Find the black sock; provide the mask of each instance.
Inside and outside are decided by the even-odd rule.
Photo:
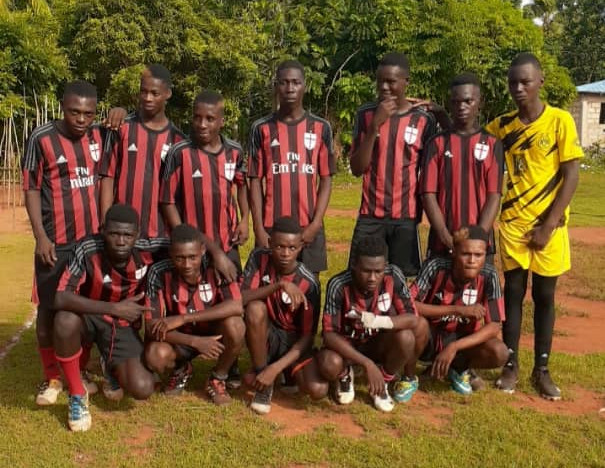
[[[518,362],[518,352],[521,329],[522,315],[522,307],[527,285],[528,271],[520,268],[504,272],[505,279],[504,294],[506,319],[503,324],[503,339],[509,350],[509,363],[516,365]]]
[[[552,340],[555,318],[555,289],[558,277],[547,277],[532,273],[532,296],[534,304],[534,327],[535,331],[534,350],[534,367],[547,367],[552,345]]]

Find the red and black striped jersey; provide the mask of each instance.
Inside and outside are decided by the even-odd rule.
[[[53,121],[36,128],[29,137],[21,164],[24,190],[40,190],[42,220],[45,232],[51,241],[58,245],[69,244],[80,240],[99,231],[98,190],[99,172],[103,150],[104,129],[94,124],[83,137],[74,140],[61,133],[57,125],[58,121]]]
[[[462,135],[452,132],[444,132],[437,135],[427,143],[424,153],[424,164],[421,176],[421,192],[435,194],[447,228],[450,233],[465,226],[478,224],[489,193],[501,193],[503,176],[503,149],[500,141],[485,131],[481,130],[470,135]],[[429,237],[429,253],[434,254],[441,254],[445,252],[445,247],[439,240],[435,232],[431,230]],[[490,233],[490,245],[494,247],[493,229]]]
[[[331,127],[327,121],[307,112],[299,121],[287,122],[280,120],[273,114],[255,122],[251,128],[248,177],[265,179],[263,202],[263,223],[265,228],[271,228],[275,220],[284,216],[296,217],[302,227],[309,225],[314,218],[319,177],[331,176],[336,170]]]
[[[370,162],[363,175],[361,204],[359,211],[360,215],[383,219],[416,219],[422,214],[418,201],[418,175],[421,168],[421,153],[427,141],[435,132],[435,124],[433,116],[417,108],[401,114],[395,114],[380,126]],[[358,110],[354,127],[351,155],[358,149],[367,133],[377,107],[379,103],[371,103],[363,106]]]
[[[173,146],[166,157],[161,190],[160,203],[175,204],[181,216],[182,221],[197,228],[211,239],[219,242],[225,253],[231,249],[231,240],[237,226],[238,220],[235,187],[245,187],[245,171],[243,148],[237,142],[222,137],[223,146],[218,153],[209,153],[199,148],[190,140],[184,140]]]
[[[452,275],[453,261],[448,258],[434,258],[425,262],[411,289],[411,294],[414,301],[435,305],[472,305],[478,303],[484,306],[486,313],[482,322],[487,323],[504,321],[505,317],[503,300],[497,271],[493,265],[486,264],[475,279],[458,285]],[[464,318],[454,315],[450,315],[429,320],[430,326],[447,333],[453,332],[472,333],[481,328],[482,324],[479,320]]]
[[[320,286],[314,274],[303,264],[299,262],[293,272],[288,275],[279,275],[272,263],[270,250],[260,248],[254,250],[250,255],[243,273],[242,290],[256,289],[284,280],[292,283],[299,287],[307,299],[307,309],[302,305],[295,310],[290,310],[290,298],[284,291],[278,290],[264,300],[267,307],[269,317],[275,326],[289,332],[294,332],[301,336],[316,335],[320,312]]]
[[[80,242],[76,246],[68,265],[59,282],[58,291],[69,291],[94,300],[108,302],[119,302],[145,291],[145,284],[147,272],[153,261],[153,253],[169,247],[170,242],[167,238],[143,239],[137,240],[127,265],[123,268],[114,268],[105,252],[105,243],[102,235],[95,235]],[[118,325],[123,327],[131,325],[128,321],[116,318],[108,314],[103,315],[103,319],[110,323],[114,322]],[[140,319],[132,325],[140,328]]]
[[[127,204],[133,206],[140,217],[141,238],[148,238],[159,237],[165,235],[165,231],[163,221],[159,211],[160,179],[163,162],[172,145],[184,139],[184,134],[170,122],[164,129],[158,131],[150,129],[144,125],[137,114],[130,114],[118,131],[109,132],[106,140],[105,147],[106,156],[101,167],[100,175],[114,178],[114,202]]]
[[[227,300],[241,300],[239,285],[235,282],[218,286],[214,269],[208,266],[206,261],[203,261],[200,270],[200,274],[197,284],[191,286],[181,278],[170,259],[166,259],[156,263],[151,267],[148,275],[146,291],[146,302],[154,311],[146,313],[146,321],[174,315],[185,315],[189,313],[201,312]],[[199,322],[184,325],[178,329],[181,333],[194,334],[203,334],[207,332],[210,322]]]
[[[388,264],[386,268],[382,283],[373,293],[365,295],[357,291],[354,285],[352,272],[348,270],[341,272],[330,279],[327,286],[323,318],[323,331],[339,333],[349,340],[360,342],[367,341],[375,331],[364,328],[360,320],[361,312],[365,311],[380,315],[387,315],[394,316],[408,313],[418,315],[406,284],[405,276],[397,266]]]

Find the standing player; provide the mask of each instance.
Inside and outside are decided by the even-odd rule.
[[[427,257],[440,256],[448,256],[453,247],[453,232],[465,226],[478,224],[489,234],[488,255],[492,255],[496,252],[492,225],[499,211],[502,185],[503,165],[502,145],[500,141],[479,127],[478,118],[481,100],[480,84],[475,74],[465,73],[454,78],[450,85],[450,106],[453,118],[453,123],[451,129],[438,134],[429,141],[424,151],[420,190],[423,196],[423,204],[431,225],[429,236]]]
[[[411,288],[411,294],[419,314],[430,321],[431,338],[420,360],[433,362],[431,372],[437,378],[449,378],[455,391],[468,396],[473,391],[470,368],[494,368],[502,366],[508,358],[508,349],[498,337],[504,317],[504,309],[497,270],[491,265],[485,263],[488,239],[488,234],[479,226],[471,226],[452,233],[453,258],[433,258],[425,263]]]
[[[353,136],[350,162],[352,173],[357,176],[363,176],[362,197],[359,214],[352,241],[352,251],[359,239],[368,236],[378,236],[386,240],[389,249],[387,261],[398,266],[405,275],[415,276],[420,267],[420,259],[417,230],[417,223],[421,216],[422,210],[418,202],[418,174],[421,166],[420,155],[429,137],[433,135],[435,126],[431,115],[411,105],[406,99],[405,94],[409,80],[409,65],[406,56],[401,53],[388,53],[381,59],[377,71],[377,87],[379,102],[365,105],[358,110]]]
[[[224,101],[220,94],[210,91],[204,91],[194,100],[191,138],[174,145],[167,156],[160,198],[162,211],[169,227],[172,229],[183,222],[190,224],[201,231],[210,239],[217,242],[241,272],[241,262],[238,249],[248,238],[248,207],[243,150],[237,142],[223,137],[220,132],[224,125]],[[237,189],[237,197],[241,218],[238,223],[237,209],[233,194],[235,185]]]
[[[68,265],[61,278],[54,304],[57,310],[54,326],[54,341],[56,357],[60,364],[69,387],[69,399],[68,424],[72,431],[87,431],[91,425],[91,418],[88,406],[88,394],[80,378],[80,356],[82,352],[82,336],[95,342],[108,370],[116,375],[119,385],[137,399],[146,399],[154,392],[154,376],[145,368],[141,361],[143,346],[138,332],[145,307],[138,303],[144,298],[144,287],[147,269],[153,261],[151,252],[167,245],[166,239],[137,240],[139,223],[136,211],[131,206],[116,204],[108,210],[101,234],[84,240],[77,245]]]
[[[191,362],[198,355],[204,359],[217,359],[216,365],[206,382],[205,391],[216,405],[228,404],[232,400],[225,387],[229,369],[239,354],[244,344],[245,327],[242,317],[243,311],[239,287],[236,282],[219,286],[213,268],[209,267],[204,260],[205,247],[201,233],[190,225],[183,224],[173,228],[171,236],[170,257],[153,265],[149,273],[147,292],[147,301],[152,311],[146,318],[146,333],[148,342],[146,346],[146,361],[149,367],[160,374],[171,369],[171,376],[164,390],[167,395],[179,395],[194,371]]]
[[[29,138],[25,154],[21,162],[26,207],[36,241],[35,254],[35,285],[39,303],[36,321],[37,340],[45,377],[35,400],[38,405],[53,405],[63,387],[53,345],[54,298],[58,283],[75,243],[81,239],[98,231],[99,225],[98,198],[98,176],[103,140],[102,129],[92,123],[96,114],[97,93],[95,86],[83,81],[74,81],[66,85],[61,103],[63,119],[50,122],[35,129]],[[91,393],[96,392],[96,386],[89,384]]]
[[[297,220],[291,217],[283,217],[275,221],[269,241],[269,249],[259,248],[252,252],[245,267],[242,289],[242,294],[245,307],[246,336],[254,373],[253,385],[256,390],[250,407],[258,413],[265,414],[270,412],[274,383],[279,374],[283,372],[285,376],[291,376],[294,365],[310,354],[319,319],[320,297],[320,287],[315,275],[296,259],[303,247],[302,232]],[[299,386],[304,388],[304,384],[299,381]]]
[[[268,248],[271,229],[276,219],[285,216],[293,216],[299,220],[305,245],[301,253],[301,261],[316,274],[327,269],[327,260],[323,220],[331,192],[331,178],[336,169],[332,145],[332,131],[328,122],[306,111],[303,107],[305,88],[304,68],[298,61],[290,60],[281,63],[277,68],[275,84],[280,108],[274,113],[255,122],[251,130],[248,176],[250,180],[251,208],[256,246]]]
[[[505,278],[504,298],[507,318],[503,328],[503,339],[512,354],[496,384],[501,390],[512,393],[518,380],[518,347],[521,327],[522,305],[526,290],[529,271],[532,271],[532,297],[534,304],[534,367],[531,380],[540,395],[549,400],[560,400],[560,390],[551,379],[547,366],[552,344],[552,336],[555,318],[555,290],[558,277],[570,268],[570,251],[567,227],[570,203],[578,183],[579,171],[579,159],[583,157],[574,122],[569,113],[542,102],[539,95],[544,79],[539,61],[532,53],[521,53],[512,62],[508,72],[508,88],[518,109],[494,119],[486,128],[503,142],[508,176],[507,189],[502,206],[499,229],[500,247]]]

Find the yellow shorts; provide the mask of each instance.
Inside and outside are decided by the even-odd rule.
[[[554,230],[549,241],[543,250],[537,251],[528,248],[525,232],[516,227],[510,227],[502,223],[499,232],[499,241],[503,270],[507,271],[519,268],[530,270],[540,275],[550,277],[559,276],[571,268],[570,253],[570,247],[567,226],[558,227]]]

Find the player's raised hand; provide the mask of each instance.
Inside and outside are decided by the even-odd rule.
[[[195,336],[193,337],[192,346],[194,348],[199,352],[202,359],[211,360],[218,359],[224,350],[225,349],[224,345],[220,341],[223,335],[217,335],[215,336],[207,337]]]
[[[55,244],[46,236],[44,236],[36,241],[35,251],[35,255],[46,265],[53,267],[57,259],[55,248]]]
[[[291,310],[296,310],[299,306],[303,305],[303,307],[306,311],[308,309],[308,305],[306,297],[302,291],[298,286],[293,283],[286,281],[280,281],[280,287],[283,292],[289,297]]]
[[[112,303],[111,314],[116,317],[124,319],[130,322],[133,322],[140,318],[143,313],[149,311],[155,310],[151,307],[139,304],[138,301],[144,298],[145,293],[140,293],[135,296],[126,299],[119,302]]]
[[[102,124],[106,127],[112,130],[118,130],[123,123],[128,114],[126,109],[120,107],[116,107],[109,110],[107,117],[103,120]]]
[[[397,111],[397,106],[395,98],[389,98],[381,101],[378,105],[376,111],[373,116],[372,125],[377,129],[388,119]]]

